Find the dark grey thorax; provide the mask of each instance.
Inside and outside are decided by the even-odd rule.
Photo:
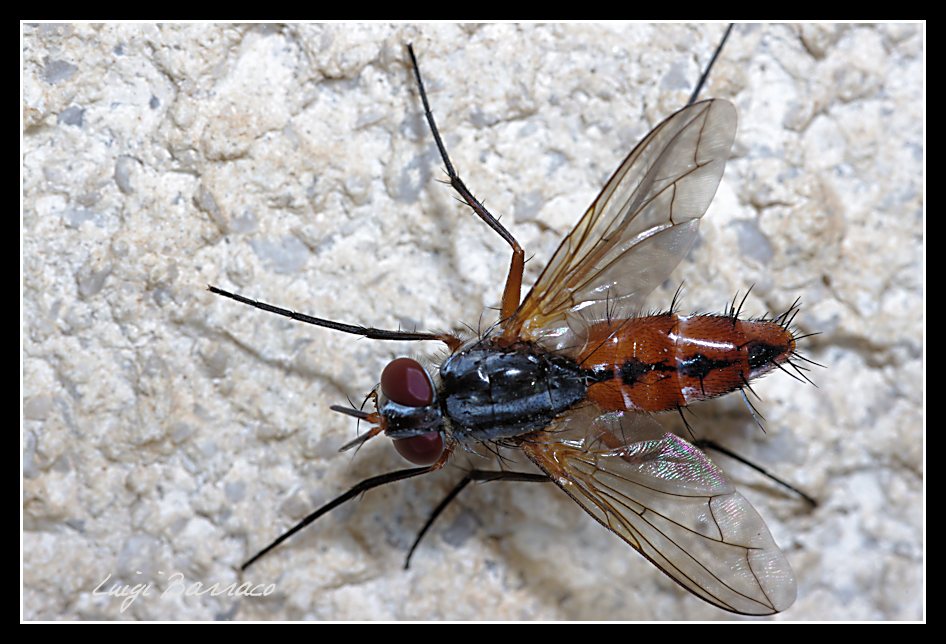
[[[442,409],[452,432],[458,439],[491,440],[513,437],[540,429],[548,425],[555,416],[583,400],[586,394],[588,373],[568,357],[544,351],[529,342],[501,348],[495,341],[485,340],[465,347],[452,355],[441,365],[439,397]]]

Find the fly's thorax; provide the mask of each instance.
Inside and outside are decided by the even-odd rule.
[[[543,428],[558,414],[585,399],[587,373],[571,358],[549,351],[529,342],[503,343],[500,339],[487,338],[469,343],[450,356],[440,367],[440,386],[441,408],[454,436],[459,440],[496,440],[513,437]]]
[[[672,410],[696,401],[723,395],[745,386],[751,381],[789,361],[795,350],[794,335],[777,320],[742,320],[726,315],[704,315],[684,316],[666,313],[659,315],[604,321],[590,325],[576,360],[597,376],[589,389],[588,397],[604,409],[617,410],[631,409],[649,412]]]

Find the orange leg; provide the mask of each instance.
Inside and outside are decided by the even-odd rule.
[[[515,313],[518,308],[520,303],[522,279],[524,268],[524,251],[517,243],[513,248],[513,253],[509,271],[504,289],[501,307],[501,319],[505,320],[511,317]]]

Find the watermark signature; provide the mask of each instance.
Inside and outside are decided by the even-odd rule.
[[[124,613],[129,608],[140,598],[145,597],[167,598],[176,596],[191,597],[211,596],[216,597],[266,597],[275,592],[276,584],[254,584],[250,582],[238,582],[223,583],[219,582],[208,584],[198,581],[187,581],[181,572],[173,572],[167,576],[166,582],[160,585],[153,581],[133,584],[112,581],[112,573],[108,574],[92,591],[93,596],[107,596],[121,599],[120,612]],[[166,575],[163,571],[157,571],[160,576]],[[141,570],[135,573],[141,575]]]

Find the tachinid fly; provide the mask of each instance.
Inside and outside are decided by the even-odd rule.
[[[796,598],[793,571],[757,512],[699,448],[660,427],[648,414],[684,408],[692,402],[747,388],[751,380],[784,365],[794,365],[796,335],[789,329],[795,306],[772,320],[741,320],[734,305],[726,315],[679,315],[675,310],[641,317],[644,299],[668,277],[696,240],[698,224],[716,192],[736,133],[735,106],[724,100],[694,101],[656,126],[623,161],[583,217],[563,241],[526,297],[520,300],[525,253],[519,243],[471,193],[455,171],[436,127],[412,46],[407,47],[425,114],[454,191],[512,248],[512,259],[502,298],[499,321],[480,336],[467,340],[454,334],[394,331],[333,322],[268,305],[213,287],[209,290],[252,306],[312,324],[375,339],[440,341],[451,354],[430,373],[413,358],[396,358],[384,368],[379,385],[369,395],[374,412],[336,406],[332,409],[367,421],[374,427],[341,449],[352,448],[381,433],[393,439],[399,453],[417,466],[373,477],[320,508],[242,565],[243,569],[320,516],[373,487],[442,469],[455,450],[487,443],[521,450],[543,473],[472,470],[434,511],[413,547],[450,500],[472,480],[553,481],[590,514],[689,591],[717,607],[737,613],[763,615],[786,610]]]

